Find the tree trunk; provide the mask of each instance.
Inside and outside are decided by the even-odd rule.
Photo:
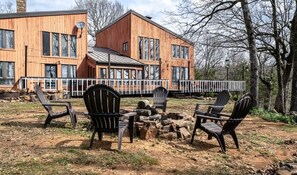
[[[279,38],[277,26],[276,6],[275,0],[273,0],[271,1],[272,9],[272,13],[273,31],[273,36],[275,43],[274,58],[275,56],[277,67],[277,76],[278,82],[277,80],[278,88],[278,92],[274,108],[277,112],[284,113],[285,111],[284,91],[283,82],[283,76],[282,63],[280,55],[280,51],[279,41],[278,36]]]
[[[290,111],[297,111],[297,9],[295,5],[295,10],[294,17],[292,21],[291,34],[292,41],[291,43],[293,50],[292,48],[293,56],[293,72],[292,89],[291,104]],[[297,0],[294,1],[297,3]]]
[[[250,92],[253,98],[253,105],[254,107],[258,107],[258,89],[259,91],[258,82],[258,68],[257,55],[257,51],[255,39],[254,29],[249,9],[247,0],[241,0],[241,5],[243,13],[245,25],[247,32],[249,48],[250,62]]]

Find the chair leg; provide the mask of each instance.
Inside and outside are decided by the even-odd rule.
[[[226,150],[224,138],[222,134],[218,135],[214,135],[215,137],[218,141],[222,151],[224,154],[226,151]]]
[[[134,130],[133,126],[134,128],[134,116],[133,116],[129,118],[129,122],[128,127],[130,139],[130,143],[133,143]]]
[[[211,140],[212,139],[212,135],[208,134],[208,140]]]
[[[89,148],[89,149],[92,148],[94,139],[96,132],[95,130],[92,134],[90,143]]]
[[[123,135],[125,130],[125,127],[121,128],[119,128],[118,133],[118,150],[121,150],[122,140]]]
[[[237,137],[235,131],[231,132],[230,134],[232,137],[237,148],[238,150],[239,148],[239,146]]]
[[[103,133],[98,131],[98,139],[101,141],[103,137]]]
[[[196,128],[197,130],[196,125],[193,130],[193,131],[190,143],[192,144],[194,139],[194,137],[196,133]]]
[[[70,117],[73,128],[77,127],[76,126],[77,121],[76,114],[75,113],[71,113],[70,111]]]
[[[46,119],[44,124],[44,128],[46,128],[50,123],[52,119],[50,115],[48,113],[48,115]]]

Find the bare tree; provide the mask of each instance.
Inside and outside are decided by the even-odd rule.
[[[184,33],[185,37],[193,37],[205,34],[216,35],[217,42],[220,43],[222,48],[241,48],[249,51],[250,61],[250,92],[254,98],[253,105],[258,107],[258,71],[257,52],[255,34],[253,23],[250,14],[249,4],[248,4],[247,0],[232,0],[226,1],[222,0],[212,1],[201,1],[200,3],[189,0],[182,0],[180,4],[177,12],[167,13],[172,16],[171,21],[185,28]],[[226,27],[231,30],[226,31]]]
[[[12,7],[12,3],[7,1],[8,2],[0,2],[0,13],[13,13],[14,11]]]
[[[292,21],[291,34],[291,38],[293,57],[293,72],[292,89],[291,106],[290,110],[293,111],[297,111],[297,7],[295,7],[295,11],[293,20]],[[297,5],[297,0],[295,0],[295,1]]]
[[[98,31],[112,22],[117,18],[125,12],[124,8],[122,4],[117,1],[105,0],[76,0],[76,5],[75,9],[87,9],[88,11],[88,33],[92,38],[93,41],[95,41],[96,33]]]

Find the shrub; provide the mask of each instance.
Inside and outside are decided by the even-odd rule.
[[[260,108],[254,108],[251,113],[252,115],[257,116],[267,121],[278,122],[280,122],[292,124],[296,124],[297,122],[297,116],[282,114],[270,111],[265,110]]]

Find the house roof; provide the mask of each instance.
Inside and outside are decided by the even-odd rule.
[[[142,63],[131,58],[123,55],[121,55],[117,52],[113,50],[106,48],[93,47],[89,47],[88,50],[88,54],[87,52],[88,57],[89,57],[96,61],[97,64],[108,64],[108,56],[110,53],[110,63],[112,64],[127,65],[140,66],[144,65]]]
[[[87,14],[87,10],[67,10],[63,11],[47,11],[33,12],[15,13],[10,13],[0,14],[0,19],[18,18],[32,17],[47,16],[67,15],[76,14]]]
[[[131,9],[132,10],[130,10],[115,20],[111,23],[104,27],[100,30],[95,33],[99,33],[103,31],[119,21],[124,18],[130,14],[133,14],[140,18],[165,31],[180,39],[181,39],[192,45],[194,45],[195,44],[191,41],[176,33],[166,28],[150,19],[149,18],[142,15]]]

